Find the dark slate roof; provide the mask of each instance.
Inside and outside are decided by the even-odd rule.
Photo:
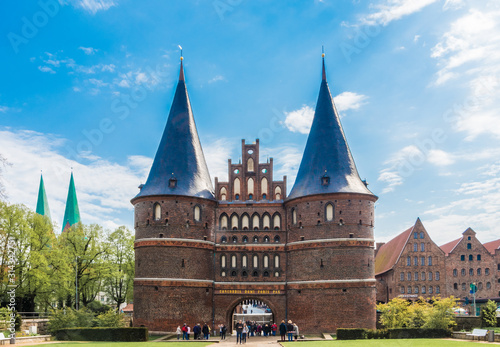
[[[135,198],[156,195],[178,195],[198,197],[209,199],[214,199],[214,192],[197,131],[184,78],[182,60],[181,65],[179,79],[165,129],[146,183]],[[170,187],[168,181],[173,177],[177,180],[175,188]]]
[[[325,67],[323,58],[323,76],[312,125],[295,183],[287,199],[292,199],[304,196],[328,193],[357,193],[373,195],[360,178],[358,173],[343,130],[338,113],[335,107],[326,79]],[[330,177],[330,183],[322,186],[322,179],[323,175]]]

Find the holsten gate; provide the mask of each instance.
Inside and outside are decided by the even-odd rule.
[[[376,314],[375,310],[374,243],[373,229],[375,197],[360,178],[346,140],[327,82],[323,56],[322,79],[313,122],[294,186],[287,197],[286,176],[276,182],[273,178],[273,159],[261,164],[259,157],[259,141],[249,144],[242,140],[242,161],[236,164],[228,160],[228,182],[220,182],[215,177],[215,190],[211,181],[199,139],[186,87],[181,57],[179,79],[165,129],[147,180],[131,203],[135,206],[135,247],[136,263],[134,287],[134,326],[145,326],[154,331],[172,331],[183,322],[231,325],[231,316],[236,306],[243,301],[261,301],[270,308],[276,321],[291,319],[299,325],[301,333],[334,331],[340,327],[375,328]]]

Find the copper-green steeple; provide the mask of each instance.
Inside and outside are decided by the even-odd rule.
[[[43,180],[43,175],[41,175],[39,188],[37,204],[36,209],[36,213],[37,213],[43,216],[47,216],[50,220],[51,219],[49,207]]]
[[[80,216],[75,187],[73,173],[71,173],[70,183],[68,193],[65,211],[64,217],[62,225],[62,230],[63,232],[70,228],[73,225],[80,222]]]

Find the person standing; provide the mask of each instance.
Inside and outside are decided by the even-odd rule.
[[[236,341],[237,345],[239,341],[240,345],[242,342],[241,340],[242,338],[243,324],[241,320],[239,320],[237,324],[235,326],[236,331],[237,335],[237,343]]]
[[[287,327],[284,320],[283,319],[279,327],[279,328],[281,339],[281,341],[285,341],[285,336],[287,332]]]
[[[223,324],[221,324],[220,327],[220,332],[221,340],[224,340],[226,337],[226,333],[227,329],[225,325]]]
[[[276,323],[273,322],[272,326],[271,324],[272,335],[275,336],[276,336],[277,327]]]
[[[194,337],[193,335],[194,340],[198,340],[199,338],[199,336],[201,332],[201,328],[198,322],[193,328],[193,333]]]
[[[178,325],[176,332],[177,336],[177,340],[179,340],[182,333],[181,327],[179,326]]]
[[[287,325],[287,329],[288,341],[293,341],[294,326],[293,325],[291,320],[289,320]]]
[[[299,335],[299,329],[296,323],[293,323],[294,331],[294,336],[295,340],[297,340]]]
[[[187,325],[187,331],[186,336],[187,334],[187,340],[189,340],[189,336],[191,331],[191,329],[189,325]]]
[[[242,332],[242,337],[243,343],[246,343],[246,341],[249,329],[247,324],[245,322]]]
[[[187,333],[188,329],[187,331],[187,325],[185,322],[182,328],[183,336],[183,338],[181,339],[186,340],[188,339]]]
[[[202,329],[203,335],[204,335],[204,339],[208,340],[209,338],[209,329],[207,323],[205,323]]]

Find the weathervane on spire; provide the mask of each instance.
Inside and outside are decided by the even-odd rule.
[[[180,50],[180,59],[182,62],[183,58],[182,51],[183,50],[182,46],[178,45],[178,46]]]
[[[322,56],[324,59],[325,55],[324,50],[324,45],[322,45]]]

